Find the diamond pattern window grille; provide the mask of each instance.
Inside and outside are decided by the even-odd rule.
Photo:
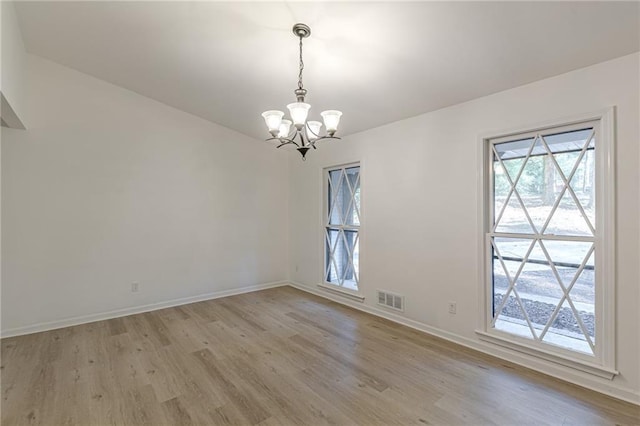
[[[595,290],[594,267],[595,247],[595,160],[596,138],[595,127],[587,126],[576,130],[542,133],[523,138],[491,143],[492,168],[491,187],[491,229],[487,235],[492,254],[493,314],[490,326],[501,331],[593,356],[595,352]]]
[[[359,278],[359,233],[361,213],[360,198],[360,166],[356,164],[325,170],[327,203],[325,222],[325,282],[353,290],[358,290]]]

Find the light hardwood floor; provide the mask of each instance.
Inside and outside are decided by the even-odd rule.
[[[4,340],[1,344],[2,356],[2,425],[34,424],[45,425],[152,425],[223,424],[300,425],[347,424],[374,425],[468,424],[543,425],[640,424],[640,408],[554,379],[288,287],[284,287]]]

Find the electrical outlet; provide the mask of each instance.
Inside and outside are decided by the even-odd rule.
[[[131,285],[131,292],[138,292],[139,290],[139,283],[137,282],[133,282]]]
[[[457,306],[456,302],[449,302],[448,305],[448,310],[450,314],[456,314],[457,310]]]

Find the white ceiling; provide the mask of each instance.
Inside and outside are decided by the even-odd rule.
[[[304,44],[305,73],[304,82],[314,118],[324,109],[341,109],[344,113],[340,134],[353,133],[638,51],[640,42],[640,3],[603,2],[355,2],[347,3],[325,2],[141,2],[21,2],[16,5],[26,50],[262,140],[267,134],[260,112],[269,109],[286,110],[286,104],[295,101],[293,93],[297,82],[297,40],[290,31],[293,24],[301,21],[311,26],[312,35]]]

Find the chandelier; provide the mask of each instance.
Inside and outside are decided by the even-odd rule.
[[[309,36],[311,32],[310,27],[302,23],[298,23],[293,26],[293,34],[299,38],[299,70],[298,87],[294,92],[298,101],[287,105],[292,120],[284,119],[284,112],[277,110],[266,111],[261,115],[265,120],[268,130],[272,137],[265,140],[279,142],[278,148],[288,145],[294,145],[304,161],[307,151],[312,148],[316,149],[315,143],[324,139],[341,139],[335,136],[342,112],[335,110],[329,110],[321,112],[327,135],[321,136],[322,123],[318,121],[306,121],[311,105],[304,102],[307,90],[303,88],[302,76],[304,65],[302,54],[303,46],[303,39]]]

